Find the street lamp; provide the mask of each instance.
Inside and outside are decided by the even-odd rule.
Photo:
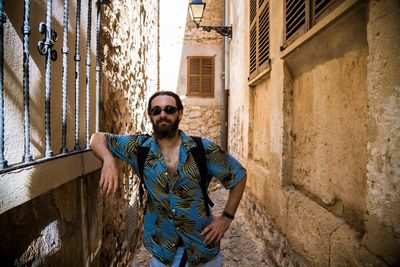
[[[211,32],[209,31],[214,30],[223,36],[228,36],[226,37],[232,38],[232,27],[222,26],[200,26],[201,21],[203,17],[204,10],[206,5],[202,0],[191,0],[190,5],[189,3],[190,14],[194,23],[195,23],[196,27],[199,28],[201,27],[204,31]]]

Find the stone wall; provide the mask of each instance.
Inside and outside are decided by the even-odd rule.
[[[102,83],[103,87],[101,109],[101,131],[119,134],[126,134],[150,132],[151,128],[146,111],[148,98],[157,90],[158,76],[158,1],[141,1],[128,0],[124,1],[113,1],[104,8],[104,14],[102,18],[102,42],[103,46],[102,65]],[[135,254],[136,248],[140,244],[143,209],[138,207],[138,179],[128,164],[118,160],[118,165],[120,176],[120,187],[115,197],[104,198],[104,212],[103,245],[101,249],[101,262],[102,266],[117,265],[127,266]]]
[[[346,0],[302,37],[281,51],[284,1],[269,1],[270,27],[270,50],[271,68],[261,77],[248,83],[248,65],[249,60],[248,5],[242,1],[229,1],[229,16],[235,30],[230,46],[230,69],[229,150],[244,162],[248,171],[248,181],[244,200],[245,212],[253,230],[253,237],[259,241],[260,246],[275,262],[276,266],[378,266],[395,265],[399,260],[398,254],[399,242],[396,224],[400,202],[396,190],[398,186],[398,134],[398,99],[399,25],[396,20],[400,11],[398,1],[366,1]],[[242,146],[236,140],[243,140]]]
[[[0,215],[0,255],[5,266],[84,266],[84,249],[88,251],[90,256],[89,263],[95,266],[99,265],[101,240],[102,236],[102,203],[98,188],[99,170],[63,185]],[[88,215],[85,227],[82,223],[82,206]],[[83,233],[90,233],[86,238],[87,242],[83,241]],[[86,205],[82,205],[82,195]],[[85,192],[83,196],[80,192]],[[87,228],[83,232],[83,227]]]
[[[220,121],[221,113],[220,107],[200,106],[194,106],[185,106],[184,111],[184,115],[180,125],[180,127],[186,134],[204,137],[209,139],[219,144],[221,140],[221,125]]]

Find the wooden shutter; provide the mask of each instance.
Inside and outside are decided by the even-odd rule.
[[[306,0],[286,0],[285,15],[285,25],[286,31],[285,36],[286,42],[298,34],[304,33],[306,29]]]
[[[285,31],[284,35],[285,41],[283,47],[283,49],[297,38],[303,34],[307,31],[345,0],[285,0]]]
[[[258,67],[260,68],[259,72],[265,69],[269,63],[269,49],[270,45],[269,44],[269,3],[266,3],[266,7],[264,7],[260,15],[259,20],[259,60]]]
[[[214,57],[188,57],[188,65],[187,88],[187,95],[191,96],[208,97],[214,97]]]
[[[312,25],[314,25],[324,17],[328,14],[340,4],[344,1],[342,0],[312,0],[313,2],[312,8],[313,6],[312,13]]]
[[[252,79],[264,70],[269,66],[269,10],[269,0],[250,0],[250,25],[249,62],[249,79]]]

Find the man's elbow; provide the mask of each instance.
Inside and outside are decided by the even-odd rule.
[[[97,145],[98,143],[104,136],[103,134],[99,133],[95,133],[91,135],[90,142],[90,147],[92,148],[96,147],[96,143]]]

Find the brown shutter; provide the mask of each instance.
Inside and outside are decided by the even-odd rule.
[[[198,58],[189,58],[189,89],[190,93],[196,94],[200,93],[200,59]]]
[[[187,87],[187,95],[191,96],[208,97],[214,97],[214,57],[188,57],[188,64]]]
[[[306,14],[306,1],[304,0],[286,0],[286,6],[285,10],[286,12],[285,16],[286,22],[286,41],[290,39],[291,37],[295,36],[296,33],[301,33],[305,32]]]
[[[260,71],[264,70],[267,66],[269,62],[269,8],[269,3],[266,3],[266,6],[262,11],[259,18],[259,60],[258,67],[260,68],[259,72]]]
[[[269,66],[269,10],[269,0],[250,0],[250,27],[249,60],[249,79],[253,79],[255,77]]]
[[[295,39],[303,34],[311,28],[323,18],[341,4],[345,0],[286,0],[284,4],[285,4],[285,34],[284,32],[285,41],[283,47],[283,49],[295,40]]]
[[[202,88],[201,93],[205,95],[209,95],[212,94],[213,96],[214,86],[214,78],[213,71],[214,73],[214,68],[213,64],[214,58],[202,58]]]

